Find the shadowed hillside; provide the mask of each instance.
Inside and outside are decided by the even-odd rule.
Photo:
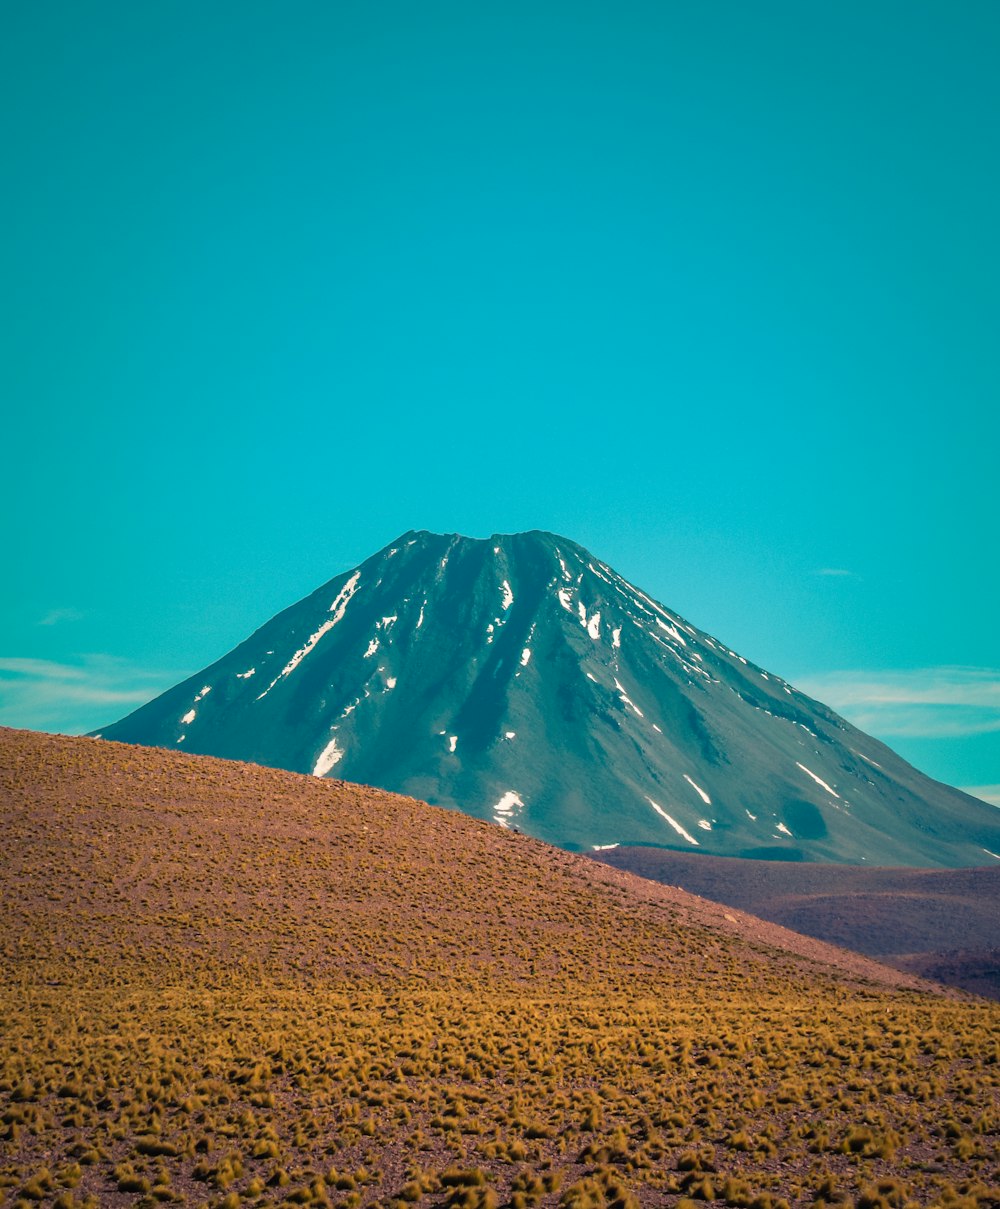
[[[916,973],[1000,1000],[1000,867],[947,870],[863,867],[730,859],[681,853],[654,848],[621,847],[594,855],[608,864],[747,911],[797,931],[866,954],[902,970]]]
[[[0,867],[0,1193],[10,1204],[247,1206],[272,1204],[525,1206],[672,1205],[682,1197],[762,1209],[787,1204],[996,1204],[1000,1009],[952,997],[848,954],[496,827],[379,791],[222,761],[84,740],[0,730],[0,808],[6,852]]]

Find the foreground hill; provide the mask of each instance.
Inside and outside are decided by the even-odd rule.
[[[899,969],[931,978],[1000,1000],[1000,867],[960,869],[870,869],[865,867],[729,859],[648,848],[622,848],[596,853],[597,859],[648,878],[733,906],[794,930],[866,954]]]
[[[552,534],[532,532],[480,540],[414,531],[277,615],[222,659],[101,732],[104,738],[204,753],[379,786],[496,821],[568,849],[646,843],[729,856],[897,865],[974,866],[1000,852],[1000,815],[993,807],[925,777],[876,740],[671,612],[579,546]]]
[[[923,988],[907,976],[500,828],[375,790],[195,756],[0,730],[0,815],[7,852],[0,866],[0,1192],[13,1204],[402,1205],[674,1205],[681,1196],[760,1209],[787,1203],[996,1205],[1000,1087],[1000,1008]]]

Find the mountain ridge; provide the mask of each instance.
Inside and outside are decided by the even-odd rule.
[[[1000,850],[1000,825],[987,805],[927,778],[870,736],[671,611],[573,541],[539,530],[477,539],[413,530],[279,613],[221,659],[97,735],[148,745],[168,746],[381,786],[513,827],[571,849],[601,849],[613,844],[644,844],[758,858],[915,865],[979,864]]]

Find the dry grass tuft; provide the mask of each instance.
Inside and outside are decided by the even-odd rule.
[[[0,818],[6,843],[0,882],[0,1202],[14,1206],[334,1206],[597,1207],[734,1205],[746,1209],[806,1207],[994,1209],[1000,1202],[1000,1008],[876,982],[868,965],[838,970],[765,943],[780,935],[730,926],[711,907],[473,820],[377,791],[224,762],[90,741],[0,731]]]

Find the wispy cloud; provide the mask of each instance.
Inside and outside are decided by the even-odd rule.
[[[73,607],[64,607],[51,609],[47,614],[38,621],[37,625],[46,627],[58,625],[67,622],[78,621],[84,619],[84,613]]]
[[[820,576],[856,578],[857,576],[855,572],[849,569],[824,567],[817,569],[816,574]]]
[[[874,672],[841,671],[800,678],[795,683],[801,690],[835,709],[860,728],[876,735],[934,738],[959,737],[1000,731],[1000,669],[960,667],[935,667]]]
[[[87,655],[72,663],[20,657],[0,657],[0,725],[73,734],[86,732],[114,720],[152,698],[184,676],[176,671],[142,668],[109,655]]]
[[[1000,808],[1000,784],[986,785],[962,786],[963,791],[982,800],[994,805]]]

